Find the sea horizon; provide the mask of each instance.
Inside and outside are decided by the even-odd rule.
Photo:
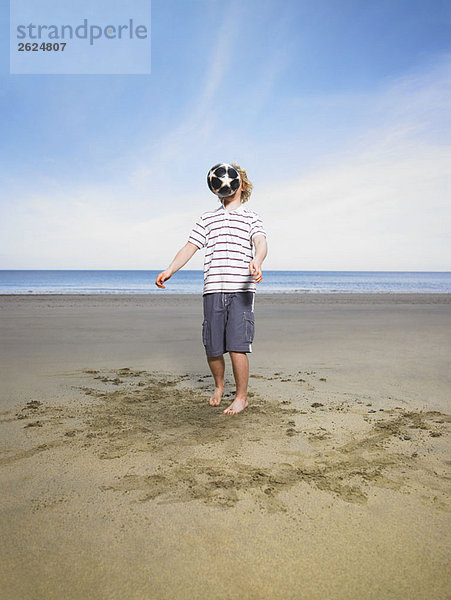
[[[198,294],[203,292],[203,270],[181,269],[165,282],[165,289],[158,288],[155,284],[156,277],[162,270],[80,269],[2,269],[0,273],[0,295],[73,294],[153,294],[158,293],[181,294]],[[451,293],[451,271],[384,271],[276,270],[263,270],[263,281],[256,285],[256,290],[261,293],[289,294],[298,293]]]

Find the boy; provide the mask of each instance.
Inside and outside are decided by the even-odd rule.
[[[248,201],[253,186],[248,179],[246,171],[238,165],[224,163],[211,168],[209,175],[209,187],[219,198],[222,206],[203,213],[194,226],[186,244],[177,254],[168,268],[157,276],[156,285],[161,288],[165,287],[163,283],[188,262],[198,249],[205,248],[202,338],[210,368],[215,381],[215,390],[209,401],[210,406],[219,406],[224,392],[224,382],[225,364],[223,354],[229,351],[236,385],[236,394],[232,403],[224,410],[223,414],[236,414],[248,407],[247,394],[249,367],[247,353],[252,352],[252,343],[254,336],[254,313],[255,283],[260,283],[262,279],[261,265],[267,254],[266,233],[261,219],[258,214],[243,205]],[[236,175],[231,188],[229,175]],[[216,191],[210,181],[222,187]],[[225,177],[212,177],[225,172]],[[255,247],[255,256],[252,252],[252,242]]]

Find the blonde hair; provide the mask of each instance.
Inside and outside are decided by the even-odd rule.
[[[248,177],[246,170],[241,167],[235,163],[231,163],[233,167],[235,167],[239,173],[241,178],[242,185],[241,198],[241,203],[247,202],[249,200],[253,187],[253,186]]]

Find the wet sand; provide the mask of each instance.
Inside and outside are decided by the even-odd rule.
[[[273,295],[256,293],[256,330],[250,362],[249,407],[237,416],[221,413],[233,399],[234,384],[228,355],[226,359],[226,395],[220,407],[208,406],[212,383],[201,342],[202,305],[200,296],[0,296],[1,456],[1,588],[7,599],[149,598],[356,599],[450,599],[449,415],[451,323],[450,295]]]

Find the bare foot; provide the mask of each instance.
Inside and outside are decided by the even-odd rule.
[[[224,388],[220,388],[216,387],[214,392],[210,399],[209,404],[212,406],[219,406],[221,401],[222,396],[224,392]]]
[[[243,398],[236,397],[230,406],[226,408],[223,412],[223,413],[228,414],[236,414],[240,412],[245,408],[248,406],[247,397]]]

